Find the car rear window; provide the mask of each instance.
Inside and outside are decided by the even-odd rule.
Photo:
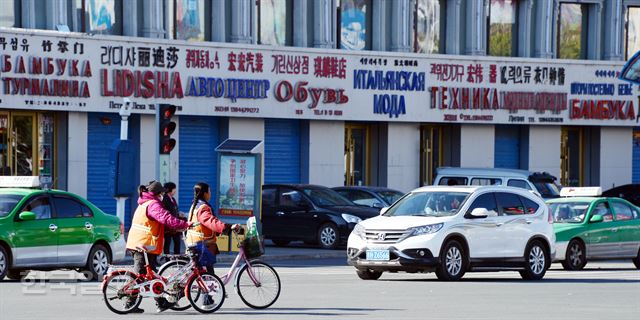
[[[446,185],[450,186],[457,185],[467,185],[468,181],[469,180],[465,177],[443,177],[439,180],[438,184],[441,185]]]
[[[471,185],[477,185],[481,186],[490,185],[501,185],[501,179],[497,178],[472,178],[471,183]]]
[[[24,197],[20,195],[15,195],[3,194],[1,195],[0,196],[0,217],[4,217],[8,215],[15,207],[19,201]]]

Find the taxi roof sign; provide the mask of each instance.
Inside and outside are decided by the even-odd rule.
[[[561,197],[580,197],[578,196],[587,197],[597,197],[602,195],[602,187],[565,187],[561,189],[560,194]]]
[[[0,176],[0,187],[5,188],[36,188],[40,187],[40,176]]]

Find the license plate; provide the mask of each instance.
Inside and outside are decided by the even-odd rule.
[[[366,253],[366,259],[369,260],[383,261],[387,261],[390,259],[389,250],[367,250]]]

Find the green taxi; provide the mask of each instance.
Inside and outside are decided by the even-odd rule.
[[[589,187],[587,188],[563,188],[560,193],[561,197],[547,201],[554,220],[554,228],[556,235],[556,261],[560,261],[565,270],[580,270],[584,268],[588,260],[621,259],[631,259],[637,268],[640,269],[640,209],[627,201],[619,198],[609,197],[601,197],[601,187]]]
[[[104,274],[111,262],[124,259],[125,247],[123,232],[124,227],[116,216],[106,214],[88,201],[74,194],[63,191],[38,189],[39,183],[38,177],[0,177],[0,278],[19,279],[31,270],[75,269],[89,273],[92,279]],[[11,187],[17,185],[21,188]]]

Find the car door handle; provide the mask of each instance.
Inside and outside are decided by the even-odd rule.
[[[495,224],[498,228],[499,227],[501,226],[505,223],[500,222]]]
[[[285,213],[281,211],[279,211],[275,213],[277,216],[281,216],[285,215]]]
[[[612,232],[616,232],[619,230],[616,228],[611,229]]]
[[[526,220],[525,222],[526,224],[530,224],[534,221],[530,220]]]
[[[93,225],[89,222],[85,222],[85,227],[87,230],[91,230],[93,227]]]
[[[49,226],[49,230],[53,232],[55,232],[56,231],[58,227],[54,224],[50,224]]]

